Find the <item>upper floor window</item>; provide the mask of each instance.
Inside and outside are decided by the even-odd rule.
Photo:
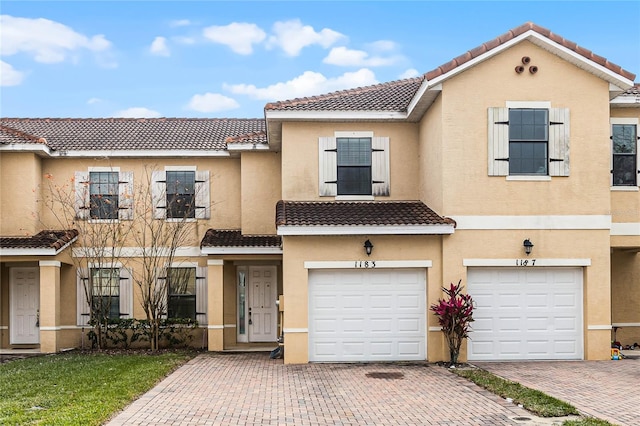
[[[547,147],[548,141],[548,110],[544,109],[509,109],[509,175],[547,175],[548,153]]]
[[[612,119],[612,146],[612,182],[613,186],[638,186],[638,174],[640,173],[638,163],[638,145],[637,124],[616,124],[615,121],[627,121],[625,120],[618,120]]]
[[[75,171],[75,191],[76,201],[75,206],[77,219],[110,220],[131,220],[133,216],[133,172],[122,172],[117,168],[90,168],[89,171]]]
[[[488,109],[488,149],[489,155],[488,172],[489,176],[569,176],[570,169],[569,148],[569,133],[570,129],[569,112],[568,108],[551,108],[549,102],[507,102],[518,106],[503,108],[493,107]]]
[[[389,137],[374,137],[372,132],[336,132],[334,137],[319,137],[319,196],[388,196],[390,191],[389,176]]]
[[[195,171],[166,171],[166,214],[167,218],[195,218]]]
[[[187,166],[183,167],[171,166],[162,171],[152,171],[152,188],[154,219],[208,219],[210,215],[210,183],[208,170],[198,170],[194,167]]]

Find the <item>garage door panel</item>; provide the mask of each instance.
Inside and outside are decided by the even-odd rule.
[[[582,314],[582,270],[578,268],[469,268],[467,290],[473,297],[476,307],[470,335],[468,356],[469,360],[530,359],[583,359]]]
[[[309,271],[309,360],[321,362],[350,361],[371,361],[422,360],[426,359],[426,278],[424,270],[408,270],[387,269],[383,270],[373,270]],[[334,294],[337,308],[331,309],[324,306],[330,302],[323,302],[318,310],[314,300],[330,291]]]

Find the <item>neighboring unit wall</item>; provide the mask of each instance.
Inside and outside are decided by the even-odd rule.
[[[446,166],[443,162],[443,155],[444,143],[442,137],[442,95],[438,97],[426,113],[420,124],[420,187],[421,199],[431,208],[438,213],[442,213],[443,209],[443,193],[444,189],[443,174],[443,170]]]
[[[281,198],[281,156],[279,152],[241,152],[241,184],[242,206],[241,210],[242,220],[242,234],[247,235],[256,235],[275,234],[275,205]]]
[[[640,344],[640,253],[636,250],[613,250],[611,256],[612,278],[612,322],[614,327],[619,326],[615,333],[616,339],[624,346],[636,343]]]
[[[41,159],[33,153],[15,153],[1,152],[0,157],[0,235],[7,236],[28,236],[36,234],[41,228],[39,217],[38,193],[42,177],[41,166]]]
[[[418,138],[418,126],[412,123],[333,123],[311,122],[291,122],[282,124],[282,199],[293,201],[331,201],[335,197],[320,197],[318,185],[319,164],[318,153],[318,138],[323,137],[333,137],[336,131],[352,131],[373,132],[375,137],[389,137],[390,177],[390,196],[383,199],[400,200],[414,200],[419,198]]]

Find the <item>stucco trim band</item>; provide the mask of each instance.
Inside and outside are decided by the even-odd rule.
[[[548,230],[580,230],[611,229],[612,225],[610,215],[566,215],[508,216],[449,216],[457,222],[456,230],[508,230],[512,229],[521,230],[529,230],[533,229]]]
[[[365,260],[347,261],[304,261],[304,269],[370,269],[393,268],[428,268],[432,267],[432,260],[416,260],[394,261],[389,261],[366,259]]]
[[[308,328],[284,328],[283,332],[286,334],[287,333],[308,333]]]
[[[587,329],[590,330],[609,330],[613,327],[610,325],[588,325]]]
[[[640,236],[640,222],[622,223],[615,223],[615,222],[611,224],[611,228],[610,235],[615,236]]]
[[[591,259],[587,258],[582,259],[578,258],[573,259],[569,258],[547,259],[541,259],[533,257],[532,258],[504,259],[463,259],[463,266],[468,267],[520,267],[525,268],[548,267],[580,267],[591,266]],[[529,260],[526,266],[521,264],[521,260]]]

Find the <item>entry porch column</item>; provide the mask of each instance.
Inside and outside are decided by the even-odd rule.
[[[40,335],[40,350],[44,353],[54,353],[59,351],[60,315],[60,276],[61,262],[57,261],[39,261],[40,291],[40,304],[39,313]]]
[[[222,351],[224,348],[224,308],[223,303],[224,297],[224,261],[220,259],[211,259],[207,261],[208,271],[208,297],[207,309],[208,327],[208,351]]]

